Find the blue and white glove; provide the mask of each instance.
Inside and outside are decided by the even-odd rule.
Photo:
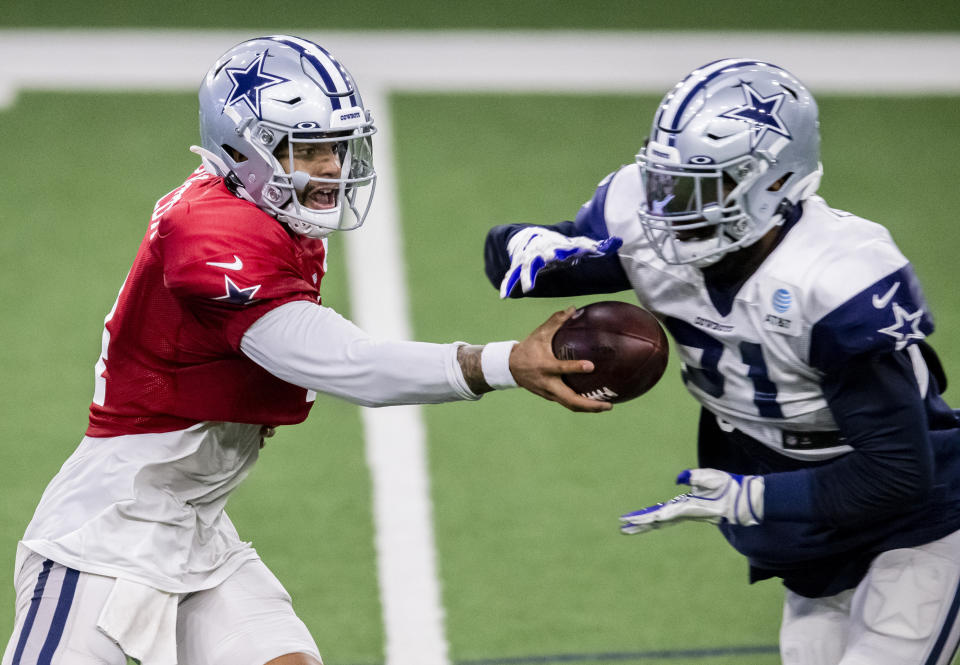
[[[594,240],[583,236],[569,237],[542,227],[527,227],[513,235],[506,246],[511,260],[511,264],[501,284],[499,297],[507,299],[519,281],[523,293],[527,293],[534,288],[537,275],[544,267],[568,261],[576,261],[583,257],[592,256],[604,256],[615,252],[622,244],[622,239],[614,236],[601,240]]]
[[[691,491],[676,497],[668,502],[647,507],[621,516],[621,532],[626,535],[639,534],[683,521],[698,521],[716,524],[726,523],[743,526],[759,525],[763,518],[764,480],[762,476],[732,474],[714,469],[694,469],[681,472],[677,479],[677,484],[691,484]]]

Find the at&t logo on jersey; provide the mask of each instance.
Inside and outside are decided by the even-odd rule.
[[[781,287],[773,291],[769,299],[770,306],[773,311],[766,314],[763,320],[763,327],[770,331],[794,335],[799,334],[799,327],[796,322],[796,314],[790,310],[795,309],[795,298],[789,289]]]
[[[772,304],[775,311],[779,313],[785,313],[790,308],[793,299],[790,293],[787,289],[781,288],[774,292],[772,300]]]

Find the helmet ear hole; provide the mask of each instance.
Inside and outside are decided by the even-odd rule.
[[[787,181],[793,174],[793,172],[787,172],[783,176],[773,183],[768,187],[767,186],[767,191],[776,192],[780,190]]]
[[[724,170],[722,174],[722,183],[724,190],[724,195],[726,196],[730,194],[736,187],[738,183],[731,174]]]
[[[227,144],[222,144],[221,147],[231,158],[234,162],[238,164],[247,161],[247,156],[241,153]]]

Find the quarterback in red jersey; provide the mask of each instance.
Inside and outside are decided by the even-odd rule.
[[[325,257],[324,240],[288,234],[280,223],[266,223],[264,211],[230,193],[223,179],[201,168],[176,190],[161,200],[114,310],[106,320],[103,351],[87,435],[95,438],[183,429],[201,421],[241,422],[274,426],[300,422],[306,417],[310,404],[307,390],[279,379],[240,353],[242,334],[261,316],[282,304],[303,301],[317,304]]]
[[[588,361],[558,361],[549,349],[552,333],[573,311],[557,313],[522,341],[475,345],[376,340],[321,303],[320,287],[326,268],[327,235],[359,227],[367,214],[376,181],[370,144],[375,128],[349,72],[317,44],[295,37],[275,36],[250,40],[231,49],[211,68],[200,87],[201,165],[183,185],[159,200],[131,269],[106,320],[87,434],[46,490],[18,548],[16,570],[16,624],[1,665],[89,663],[125,665],[127,656],[147,665],[319,665],[321,655],[282,587],[249,544],[241,541],[223,506],[256,461],[265,434],[275,427],[305,420],[317,390],[370,406],[472,400],[493,389],[519,386],[578,411],[603,411],[610,405],[579,397],[560,380],[563,373],[591,371]]]

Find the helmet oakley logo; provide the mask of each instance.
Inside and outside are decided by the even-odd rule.
[[[792,306],[792,296],[788,290],[781,288],[775,291],[773,295],[772,302],[773,308],[779,313],[784,313]]]
[[[745,102],[743,106],[731,109],[721,114],[721,117],[744,121],[751,124],[751,149],[757,146],[768,131],[778,134],[790,140],[793,138],[778,113],[786,95],[783,91],[767,97],[763,97],[746,82],[741,82],[740,86],[744,94]]]
[[[693,164],[700,165],[712,164],[716,162],[712,157],[703,155],[693,156],[694,157],[689,158],[689,162]]]
[[[263,64],[268,51],[259,54],[246,68],[229,68],[225,70],[233,84],[225,102],[225,107],[243,102],[258,119],[262,119],[261,112],[261,96],[264,89],[283,83],[288,82],[289,79],[263,72]]]
[[[308,121],[304,121],[306,122],[301,122],[297,123],[296,128],[299,129],[320,129],[320,124],[316,122]]]

